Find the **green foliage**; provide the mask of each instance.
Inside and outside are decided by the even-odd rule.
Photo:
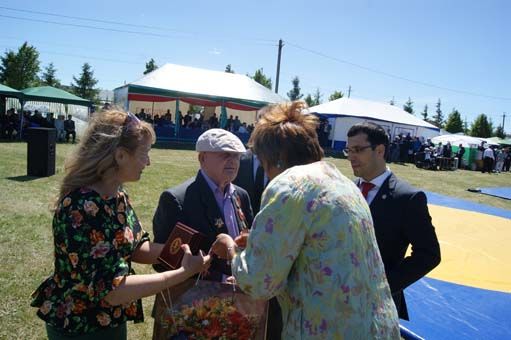
[[[159,68],[158,67],[156,64],[154,59],[152,57],[145,65],[145,71],[143,73],[144,75],[149,73]]]
[[[259,68],[261,69],[256,70],[255,74],[251,78],[255,81],[262,85],[271,90],[272,88],[272,82],[271,78],[266,76],[263,72],[263,68]]]
[[[485,138],[491,137],[493,134],[493,125],[490,119],[489,121],[487,117],[485,114],[480,114],[474,121],[471,126],[470,133],[471,136]]]
[[[445,130],[451,133],[457,133],[462,132],[464,131],[463,124],[460,113],[455,109],[453,109],[453,110],[449,115],[446,122],[445,126]]]
[[[503,125],[499,125],[495,130],[494,132],[494,136],[501,138],[506,138],[506,135],[503,127],[501,126]]]
[[[342,98],[344,97],[344,93],[341,91],[334,91],[329,97],[329,101],[331,101]]]
[[[423,120],[427,121],[428,119],[428,106],[427,103],[424,107],[423,112],[421,114],[423,118]]]
[[[49,65],[45,68],[43,73],[41,76],[41,84],[43,85],[55,87],[59,88],[61,85],[60,80],[56,78],[56,71],[57,71],[54,66],[53,63],[49,63]]]
[[[436,109],[435,114],[432,121],[430,121],[431,123],[439,128],[442,128],[444,123],[444,119],[443,114],[441,108],[441,101],[439,98],[438,101],[436,105]]]
[[[231,64],[228,64],[225,69],[225,72],[228,73],[234,73],[236,72],[232,69]]]
[[[410,97],[409,97],[406,103],[404,104],[403,109],[405,111],[413,115],[414,113],[413,106],[413,102]]]
[[[303,94],[301,94],[301,89],[299,85],[299,80],[298,76],[295,76],[292,81],[293,86],[291,90],[287,93],[288,98],[292,101],[298,100],[302,98],[303,96]]]
[[[94,73],[91,67],[88,63],[84,63],[82,67],[82,72],[79,78],[73,77],[74,83],[71,84],[72,92],[76,95],[82,98],[90,100],[96,102],[100,90],[95,87],[98,82],[94,77]]]
[[[309,94],[305,97],[305,101],[309,107],[315,106],[321,104],[321,99],[322,95],[320,92],[319,88],[318,87],[314,93],[315,94]]]
[[[11,51],[5,52],[4,56],[0,57],[1,61],[0,70],[0,83],[19,90],[30,87],[37,86],[39,83],[38,74],[40,70],[39,53],[35,47],[29,46],[26,41],[18,50],[17,52]]]

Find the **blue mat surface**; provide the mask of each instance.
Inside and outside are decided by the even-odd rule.
[[[426,339],[511,339],[511,294],[460,285],[430,278],[424,278],[406,289],[405,293],[411,321],[399,320],[402,325]]]
[[[456,198],[438,194],[431,192],[425,192],[428,200],[428,203],[447,207],[465,210],[478,212],[482,213],[501,217],[511,219],[511,211],[499,208],[492,207],[487,205],[477,203],[466,200]]]
[[[511,200],[511,187],[490,187],[486,188],[480,188],[482,194],[484,194],[498,197],[506,199]]]

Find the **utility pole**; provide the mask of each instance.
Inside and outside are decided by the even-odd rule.
[[[505,119],[506,115],[505,111],[502,116],[503,116],[502,125],[502,129],[504,132]]]
[[[351,85],[349,85],[348,94],[348,98],[350,98],[351,90]]]
[[[280,72],[281,54],[282,52],[283,43],[282,39],[279,39],[278,54],[277,69],[276,76],[276,80],[275,93],[278,93],[279,84]]]

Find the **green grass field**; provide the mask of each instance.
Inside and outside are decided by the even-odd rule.
[[[57,148],[57,175],[47,178],[26,178],[26,153],[27,147],[25,143],[0,143],[0,264],[0,285],[1,289],[0,318],[0,339],[45,339],[44,323],[35,316],[35,309],[30,307],[30,294],[52,270],[53,263],[50,207],[57,192],[63,169],[63,162],[67,154],[73,152],[73,145],[59,144]],[[198,165],[196,153],[192,151],[154,148],[151,152],[151,166],[147,168],[139,182],[127,184],[127,188],[136,210],[146,230],[152,231],[151,221],[161,191],[195,175]],[[467,188],[472,187],[509,186],[511,177],[509,173],[491,175],[468,171],[436,172],[418,169],[412,165],[398,165],[390,164],[391,170],[415,186],[426,190],[506,209],[511,210],[511,201],[468,192]],[[129,324],[129,339],[150,339],[152,332],[152,321],[150,314],[153,298],[146,298],[144,302],[146,322],[135,325]],[[349,164],[346,160],[329,158],[347,176],[353,178]],[[152,270],[149,266],[135,265],[135,270],[139,273],[148,273]]]

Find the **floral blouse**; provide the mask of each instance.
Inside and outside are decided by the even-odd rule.
[[[232,272],[241,288],[248,294],[255,298],[267,299],[276,295],[282,308],[284,324],[282,339],[399,339],[399,328],[397,312],[393,302],[378,249],[369,208],[359,189],[330,163],[320,162],[290,168],[272,180],[263,194],[261,208],[254,221],[246,249],[235,256],[232,262]]]
[[[137,322],[144,321],[141,300],[118,306],[110,306],[104,298],[111,291],[117,287],[125,276],[134,273],[131,267],[131,257],[135,249],[144,242],[149,240],[148,235],[142,228],[125,192],[120,190],[115,198],[103,198],[96,192],[86,187],[71,192],[62,199],[56,210],[53,221],[55,265],[54,274],[45,280],[33,294],[32,306],[39,307],[37,315],[46,322],[66,333],[77,334],[90,333],[105,327],[115,327],[129,320]]]

